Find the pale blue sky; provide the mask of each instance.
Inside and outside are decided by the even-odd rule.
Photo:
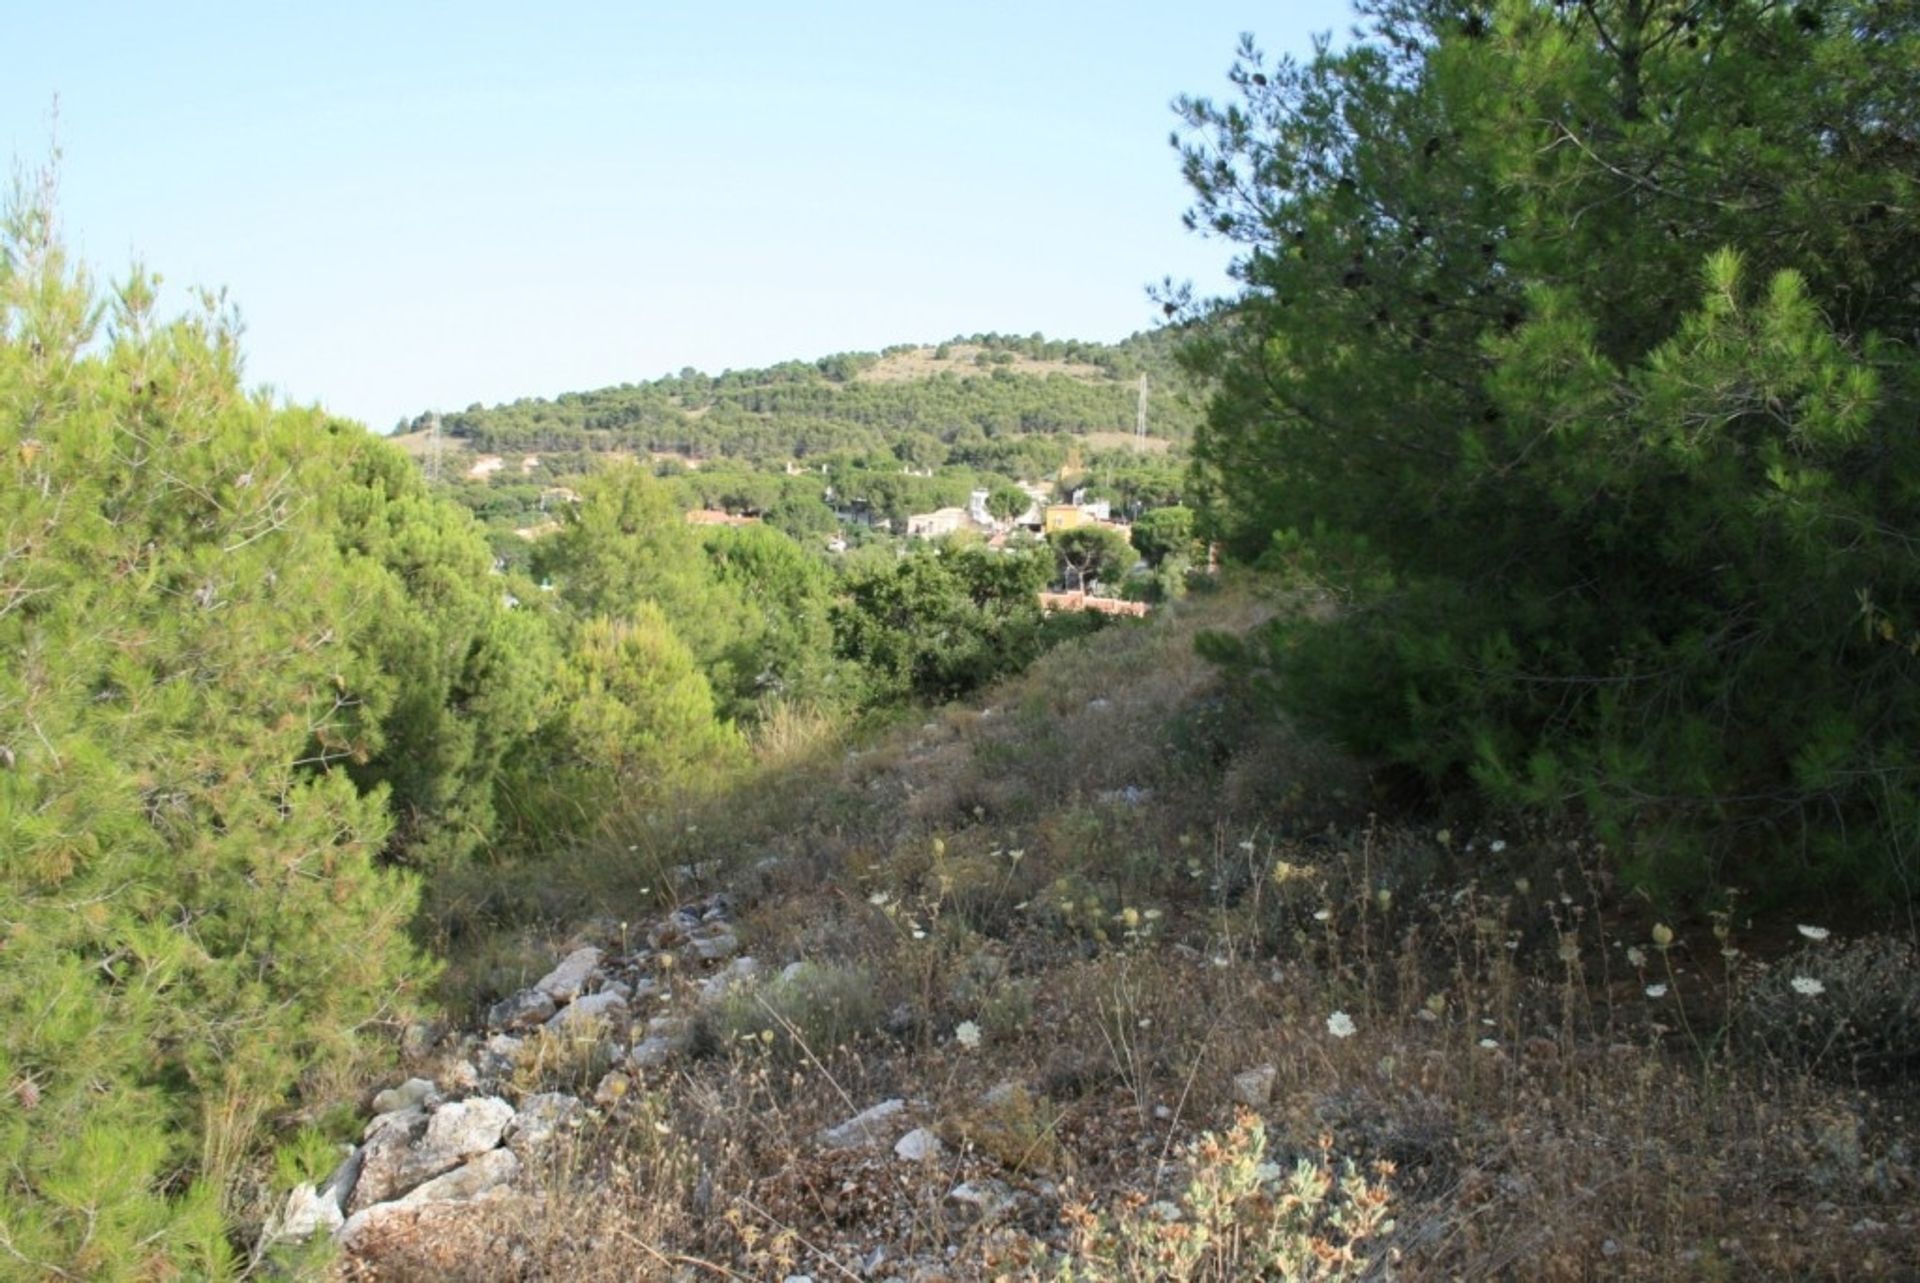
[[[228,286],[247,323],[248,378],[387,430],[400,415],[651,378],[687,365],[713,371],[987,330],[1111,340],[1155,322],[1143,286],[1168,274],[1218,289],[1228,247],[1185,233],[1168,103],[1180,91],[1221,95],[1238,32],[1252,29],[1269,52],[1306,50],[1310,34],[1349,25],[1346,0],[1261,5],[1185,2],[701,4],[102,3],[1,1],[0,26],[16,54],[0,87],[0,147],[29,165],[45,156],[50,103],[58,97],[66,238],[102,276],[117,276],[135,255],[165,275],[176,308],[187,285]]]

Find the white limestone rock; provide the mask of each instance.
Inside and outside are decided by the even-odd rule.
[[[602,955],[598,948],[584,947],[568,955],[549,973],[534,985],[533,989],[546,994],[557,1003],[565,1004],[572,1001],[584,991],[588,980],[599,963]]]
[[[889,1144],[903,1131],[906,1120],[907,1106],[903,1099],[894,1098],[880,1102],[836,1126],[826,1129],[819,1133],[820,1144],[827,1149],[878,1148]]]

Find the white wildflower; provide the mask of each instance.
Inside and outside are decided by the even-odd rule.
[[[1663,998],[1668,993],[1668,986],[1662,982],[1646,986],[1645,993],[1650,998],[1656,999]]]
[[[968,1020],[957,1025],[954,1031],[954,1039],[961,1046],[970,1051],[978,1049],[981,1043],[981,1030],[975,1022]]]
[[[869,895],[868,902],[875,907],[883,907],[889,902],[891,897],[886,890],[877,890]]]
[[[1825,986],[1821,981],[1815,978],[1806,976],[1794,976],[1790,982],[1791,986],[1796,993],[1805,996],[1819,996],[1825,992]]]
[[[1647,962],[1647,958],[1643,950],[1636,946],[1628,947],[1626,954],[1627,962],[1636,968],[1644,967]]]
[[[1335,1011],[1328,1016],[1327,1023],[1328,1033],[1337,1038],[1346,1038],[1352,1036],[1356,1031],[1356,1026],[1349,1014],[1343,1011]]]
[[[1506,849],[1506,841],[1499,839],[1495,839],[1489,843],[1489,851],[1495,854],[1502,852]]]
[[[1827,928],[1811,925],[1801,924],[1796,927],[1799,934],[1808,939],[1816,942],[1828,939],[1831,933]]]
[[[1323,923],[1330,921],[1332,914],[1329,909],[1323,908],[1316,911],[1313,915],[1315,921]]]
[[[1477,1042],[1479,1047],[1486,1050],[1498,1050],[1499,1044],[1496,1039],[1489,1037],[1484,1037]]]

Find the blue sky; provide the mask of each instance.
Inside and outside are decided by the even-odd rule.
[[[0,147],[30,166],[46,155],[50,106],[58,95],[63,224],[69,243],[105,278],[137,257],[166,276],[169,303],[185,306],[185,286],[228,287],[247,324],[248,379],[387,429],[402,415],[651,378],[688,365],[711,371],[989,330],[1111,340],[1154,323],[1144,285],[1167,274],[1219,289],[1228,247],[1185,233],[1168,103],[1179,92],[1221,94],[1238,32],[1251,29],[1269,51],[1305,51],[1311,34],[1349,25],[1345,0],[1253,6],[1218,3],[755,4],[43,3],[12,4],[3,24],[17,56],[0,86]]]

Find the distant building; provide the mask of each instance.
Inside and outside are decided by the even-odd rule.
[[[906,533],[911,537],[938,538],[964,530],[978,529],[978,525],[970,515],[968,509],[959,507],[947,507],[930,513],[909,515]]]
[[[1093,524],[1095,519],[1076,504],[1050,504],[1045,508],[1043,516],[1043,529],[1049,534],[1065,531]]]

